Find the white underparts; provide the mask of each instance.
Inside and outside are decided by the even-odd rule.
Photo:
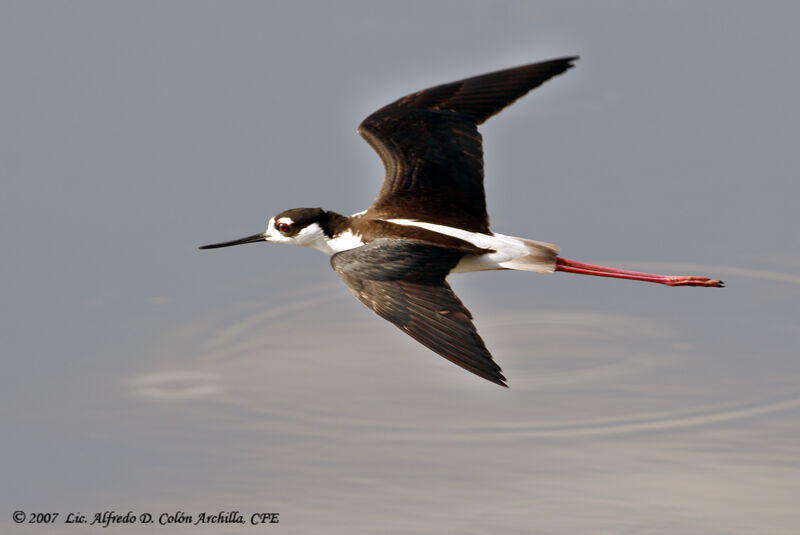
[[[553,244],[498,234],[491,235],[473,232],[447,226],[413,220],[399,219],[391,219],[387,221],[395,224],[422,228],[463,240],[481,248],[494,250],[495,252],[482,255],[466,255],[450,273],[458,273],[489,270],[509,269],[549,273],[555,271],[556,259],[560,248]]]

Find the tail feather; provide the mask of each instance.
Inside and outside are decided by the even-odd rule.
[[[514,237],[523,243],[527,250],[527,254],[499,264],[502,268],[545,273],[553,273],[556,269],[556,262],[560,247],[554,244],[521,238]]]

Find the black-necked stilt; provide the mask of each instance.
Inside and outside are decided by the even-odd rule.
[[[559,249],[556,245],[490,232],[485,201],[481,136],[476,127],[540,84],[572,67],[577,57],[569,57],[503,70],[442,85],[405,96],[377,111],[362,122],[358,131],[381,157],[387,173],[380,191],[372,205],[365,211],[348,217],[318,208],[298,208],[284,211],[269,219],[265,232],[233,241],[202,246],[206,249],[265,241],[312,247],[331,255],[331,266],[362,303],[438,354],[477,375],[504,387],[506,380],[475,329],[471,315],[445,281],[449,273],[509,269],[548,273],[558,271],[645,281],[674,286],[723,287],[722,281],[699,277],[654,275],[576,262],[558,257]]]

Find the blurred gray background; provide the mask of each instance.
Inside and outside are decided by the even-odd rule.
[[[0,130],[2,323],[0,526],[10,533],[41,533],[41,527],[13,525],[11,512],[61,511],[52,534],[83,531],[60,523],[69,511],[169,512],[276,511],[282,533],[756,533],[795,534],[800,526],[800,309],[800,216],[797,209],[800,132],[799,6],[790,2],[2,2],[0,21]],[[358,303],[316,250],[260,245],[199,252],[196,246],[261,232],[268,217],[289,207],[320,206],[347,214],[367,208],[382,183],[383,166],[354,128],[371,111],[411,91],[500,68],[573,54],[582,56],[575,69],[547,83],[484,125],[487,195],[494,231],[559,243],[566,258],[672,274],[706,275],[726,280],[725,290],[678,288],[565,274],[477,273],[450,278],[508,379],[511,389],[498,388],[439,358]],[[208,533],[250,533],[266,528],[213,526]],[[195,533],[201,528],[172,526],[169,533]]]

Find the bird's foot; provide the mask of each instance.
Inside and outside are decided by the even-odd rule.
[[[707,277],[681,276],[667,276],[665,281],[662,283],[671,286],[689,286],[712,287],[717,287],[721,288],[724,287],[724,282],[720,280],[705,278]]]

